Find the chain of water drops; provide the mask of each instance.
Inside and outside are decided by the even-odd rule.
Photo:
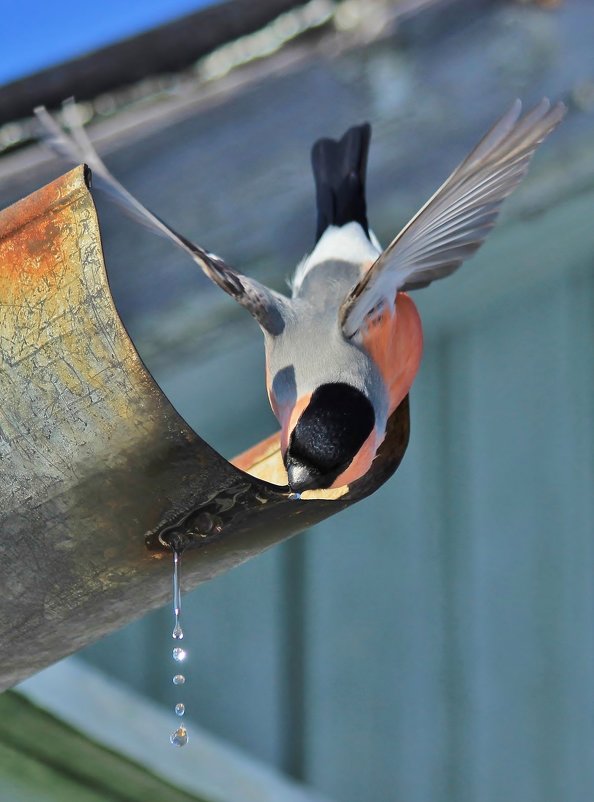
[[[181,587],[180,582],[181,554],[179,550],[173,549],[173,609],[175,622],[172,637],[175,645],[172,650],[173,661],[178,665],[186,659],[188,652],[178,644],[184,637],[181,621]],[[182,720],[170,737],[170,744],[181,747],[188,743],[188,732]],[[184,685],[186,680],[184,674],[176,673],[173,677],[173,684],[177,687]],[[185,705],[181,702],[176,702],[174,709],[176,716],[183,717],[185,713]]]
[[[187,656],[187,651],[179,643],[185,638],[181,623],[181,591],[180,578],[182,550],[174,546],[172,550],[173,554],[173,599],[174,627],[172,633],[174,644],[172,651],[172,656],[177,666],[184,662]],[[178,718],[179,724],[170,736],[171,744],[180,747],[185,746],[188,742],[188,733],[184,722],[182,718],[185,714],[186,710],[183,702],[177,701],[174,707],[174,712]],[[185,685],[186,679],[185,675],[181,672],[173,674],[172,682],[176,688]],[[293,500],[298,500],[302,497],[300,493],[291,493],[289,497]]]

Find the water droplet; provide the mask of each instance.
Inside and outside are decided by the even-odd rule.
[[[170,739],[171,744],[177,746],[181,747],[186,745],[188,741],[188,736],[186,728],[182,725],[181,725],[171,734]]]
[[[180,641],[184,636],[180,621],[181,611],[181,596],[180,573],[181,553],[174,550],[173,557],[174,562],[173,579],[173,607],[175,622],[172,634],[174,641]],[[188,736],[186,728],[181,724],[170,736],[170,740],[173,745],[180,746],[185,746],[188,741]],[[177,645],[172,648],[172,657],[178,663],[183,662],[187,656],[186,650],[180,646]],[[186,679],[182,673],[174,675],[172,681],[175,686],[185,685]],[[185,714],[185,705],[181,702],[177,702],[174,708],[176,716],[180,717]]]
[[[175,647],[172,651],[173,658],[176,662],[180,662],[184,661],[187,655],[186,650],[180,647]]]
[[[301,493],[297,492],[291,492],[288,497],[289,497],[289,500],[300,500],[301,498]]]
[[[173,605],[175,620],[175,624],[172,637],[181,639],[183,636],[180,619],[181,613],[181,588],[180,579],[181,555],[178,551],[174,551],[173,558],[174,562],[173,581]],[[176,636],[176,632],[182,634]]]

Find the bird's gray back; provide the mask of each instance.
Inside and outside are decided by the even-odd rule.
[[[360,278],[362,268],[356,264],[337,260],[326,260],[308,271],[291,301],[290,311],[285,320],[285,327],[279,336],[267,339],[267,360],[272,389],[279,403],[293,405],[297,399],[307,395],[323,384],[342,382],[353,386],[378,400],[376,414],[382,414],[385,393],[378,370],[371,359],[357,344],[346,339],[339,323],[339,310],[347,294]]]

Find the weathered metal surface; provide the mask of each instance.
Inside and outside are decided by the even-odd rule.
[[[115,310],[106,280],[97,221],[84,167],[79,167],[0,214],[0,560],[0,688],[4,688],[166,601],[170,583],[170,564],[158,539],[177,533],[197,547],[185,559],[185,583],[189,589],[373,492],[397,468],[408,441],[408,403],[406,399],[391,419],[390,432],[370,476],[353,485],[340,500],[290,501],[287,491],[239,471],[200,439],[177,414],[141,362]]]

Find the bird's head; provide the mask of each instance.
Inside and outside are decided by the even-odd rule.
[[[376,419],[373,405],[362,391],[348,384],[337,382],[322,385],[295,405],[283,439],[286,443],[284,459],[289,484],[294,493],[310,489],[320,489],[345,485],[366,473],[375,455],[376,445],[375,429]]]

